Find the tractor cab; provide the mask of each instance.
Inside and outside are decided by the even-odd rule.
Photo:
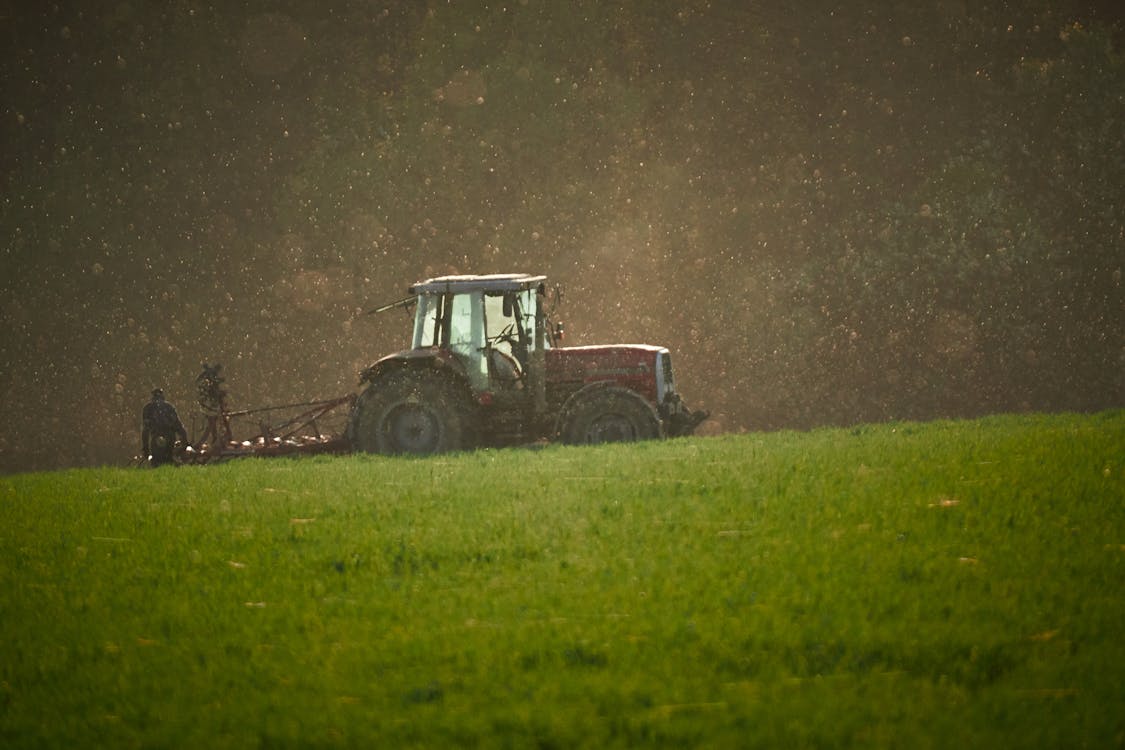
[[[549,345],[546,337],[541,299],[545,277],[520,274],[477,276],[446,276],[419,283],[409,289],[417,298],[412,345],[414,351],[437,348],[451,352],[463,367],[474,394],[508,392],[532,388],[541,377],[534,376],[537,365],[540,373],[543,353]]]

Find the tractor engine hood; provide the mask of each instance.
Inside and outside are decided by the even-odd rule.
[[[552,385],[573,384],[584,384],[611,381],[630,388],[646,396],[659,405],[675,389],[672,377],[670,354],[666,348],[648,345],[605,345],[575,347],[553,348],[546,351],[547,382]]]

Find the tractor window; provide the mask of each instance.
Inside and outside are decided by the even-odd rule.
[[[440,313],[440,296],[426,294],[419,296],[415,316],[414,334],[412,348],[421,348],[440,344],[435,337],[440,327],[437,324]]]
[[[484,355],[485,342],[484,337],[484,323],[483,296],[480,291],[470,293],[453,295],[447,299],[451,309],[449,339],[448,343],[450,348],[461,360],[465,365],[467,374],[475,390],[483,390],[487,385],[487,365]]]
[[[452,295],[452,299],[449,344],[452,350],[459,354],[468,355],[484,346],[483,336],[482,332],[483,328],[480,293]]]
[[[417,306],[414,310],[414,340],[411,344],[412,349],[420,349],[424,346],[433,346],[437,343],[434,339],[434,333],[438,327],[436,323],[436,315],[438,315],[438,302],[439,298],[432,295],[419,295],[417,301]]]
[[[494,346],[510,354],[516,354],[508,341],[500,340],[496,338],[507,331],[517,343],[517,347],[527,351],[535,348],[535,333],[536,296],[533,289],[521,292],[491,293],[485,296],[486,336],[492,341]]]
[[[484,322],[482,292],[463,294],[424,294],[419,296],[414,329],[413,348],[436,346],[447,347],[464,363],[468,377],[475,388],[483,389],[487,383],[487,368],[483,353],[484,345]]]
[[[505,315],[504,294],[487,294],[485,298],[486,337],[490,340],[493,347],[501,350],[508,354],[512,354],[510,342],[497,338],[511,326],[514,333],[514,316],[510,314]]]
[[[523,326],[527,334],[529,349],[535,350],[535,334],[536,318],[538,311],[538,296],[535,290],[528,290],[520,295],[521,299],[521,309],[523,317]],[[546,337],[544,337],[544,347],[547,348],[548,344]]]

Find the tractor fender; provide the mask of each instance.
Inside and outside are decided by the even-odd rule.
[[[613,390],[623,391],[635,396],[638,401],[647,405],[657,423],[662,422],[659,414],[655,407],[643,396],[635,390],[627,388],[612,380],[602,380],[586,384],[570,395],[563,403],[556,418],[554,428],[554,434],[558,435],[571,416],[574,409],[593,396],[604,391]]]
[[[372,382],[387,373],[406,367],[431,367],[438,370],[443,370],[468,382],[468,376],[464,364],[448,350],[437,347],[405,350],[383,357],[360,372],[359,381],[360,385]]]

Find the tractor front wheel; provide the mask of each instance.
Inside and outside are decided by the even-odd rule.
[[[469,449],[472,404],[467,387],[456,381],[451,375],[434,370],[406,368],[375,379],[358,398],[349,421],[348,434],[353,448],[358,451],[388,454],[429,454]]]
[[[559,420],[557,432],[561,442],[572,444],[589,444],[643,440],[663,437],[662,425],[658,415],[652,405],[636,392],[622,387],[606,386],[575,394],[564,408]]]

